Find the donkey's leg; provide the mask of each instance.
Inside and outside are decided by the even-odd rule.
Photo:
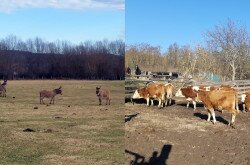
[[[44,102],[44,97],[42,100],[42,104],[46,104]]]
[[[102,100],[100,96],[99,99],[99,105],[102,105]]]
[[[50,101],[50,105],[51,104],[53,100],[53,96]]]

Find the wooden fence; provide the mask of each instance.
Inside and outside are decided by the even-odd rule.
[[[136,89],[146,86],[148,83],[153,82],[160,82],[164,83],[171,82],[175,87],[175,91],[179,89],[180,87],[190,85],[195,85],[214,86],[219,86],[223,84],[224,85],[229,85],[233,87],[237,90],[238,94],[238,98],[239,97],[244,93],[247,91],[250,91],[250,80],[239,80],[216,83],[211,81],[195,81],[191,79],[183,78],[171,79],[169,78],[165,75],[157,75],[160,77],[155,78],[149,75],[131,75],[133,76],[126,77],[125,80],[125,99],[130,99]]]

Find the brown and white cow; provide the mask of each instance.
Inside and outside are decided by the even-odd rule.
[[[159,83],[152,81],[154,82],[149,82],[151,83],[147,84],[147,86],[154,85],[158,85],[160,84],[165,86],[165,102],[165,106],[171,105],[172,104],[172,100],[174,88],[174,85],[170,83],[162,84],[163,83]],[[151,101],[151,105],[153,105],[153,100],[155,99],[150,99]],[[162,107],[164,103],[164,102],[162,102]]]
[[[166,88],[164,84],[162,84],[152,83],[145,87],[140,88],[135,91],[132,97],[132,99],[137,99],[142,98],[146,99],[147,103],[147,106],[149,106],[149,103],[150,99],[157,99],[159,102],[158,106],[159,108],[163,107],[163,103],[165,103],[166,97]]]
[[[202,90],[206,91],[210,91],[211,89],[211,87],[209,86],[205,87],[207,86],[186,86],[188,87],[183,87],[178,90],[175,95],[177,97],[185,97],[188,102],[187,103],[187,108],[189,108],[189,105],[191,101],[192,101],[194,108],[194,110],[196,110],[197,94],[196,90],[197,91]],[[213,87],[212,89],[214,89]]]
[[[165,86],[166,96],[166,100],[165,105],[171,105],[172,104],[172,100],[174,88],[174,85],[170,83],[168,83],[163,86]]]
[[[204,105],[204,107],[208,112],[208,117],[207,121],[211,121],[210,120],[212,114],[213,119],[213,123],[216,123],[215,112],[213,111],[217,110],[221,110],[219,111],[226,110],[232,114],[231,119],[230,125],[232,125],[234,124],[236,115],[238,112],[235,108],[238,101],[237,92],[233,90],[227,90],[221,89],[219,90],[215,90],[207,91],[201,90],[197,91],[197,100],[202,101]]]
[[[249,91],[245,92],[245,93],[241,95],[241,100],[243,107],[243,111],[250,111],[250,91]]]

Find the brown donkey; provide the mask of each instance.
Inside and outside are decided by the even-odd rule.
[[[4,83],[0,84],[0,96],[2,97],[6,97],[6,92],[7,80],[4,80]]]
[[[40,104],[43,104],[41,103],[45,104],[43,100],[45,98],[51,98],[50,103],[50,104],[53,103],[54,105],[54,99],[57,94],[61,94],[62,96],[62,92],[61,88],[62,88],[60,85],[60,87],[51,91],[44,90],[40,91]]]
[[[102,99],[105,98],[106,98],[106,105],[110,105],[110,91],[107,89],[101,89],[101,85],[100,87],[96,87],[96,94],[99,100],[99,105],[102,105]]]

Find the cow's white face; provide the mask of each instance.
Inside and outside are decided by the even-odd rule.
[[[176,92],[175,96],[178,97],[185,97],[182,93],[181,89],[180,89]]]
[[[193,85],[192,90],[197,91],[199,91],[199,86],[194,86]]]
[[[241,102],[244,103],[245,102],[246,94],[242,94],[241,97]]]
[[[138,90],[136,90],[132,97],[133,99],[137,99],[142,98],[139,93]]]

